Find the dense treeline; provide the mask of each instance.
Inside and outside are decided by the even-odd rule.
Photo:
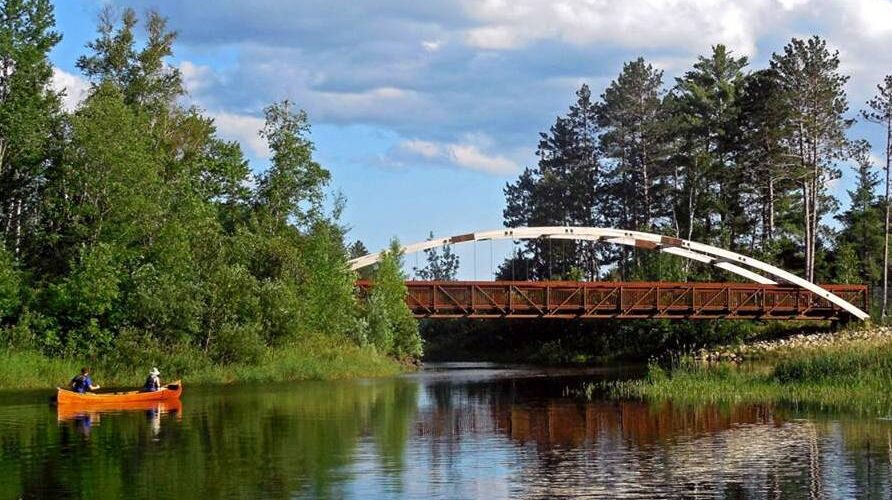
[[[178,353],[211,363],[254,362],[268,349],[288,346],[310,337],[376,347],[379,352],[400,357],[421,355],[417,328],[402,299],[403,279],[398,253],[387,254],[368,303],[358,301],[354,286],[356,277],[346,264],[345,229],[338,219],[343,202],[326,200],[330,173],[314,160],[307,115],[284,100],[265,108],[266,123],[261,133],[271,152],[269,169],[254,175],[238,144],[218,138],[213,120],[187,104],[181,74],[167,62],[176,36],[157,13],[146,14],[144,45],[136,44],[138,20],[133,10],[102,13],[97,36],[76,64],[91,84],[89,94],[71,114],[62,110],[60,94],[51,88],[52,67],[46,56],[59,40],[49,0],[9,0],[0,9],[0,325],[5,343],[12,348],[38,350],[45,354],[145,360],[145,353]]]
[[[880,177],[866,141],[850,138],[849,130],[854,121],[844,88],[849,78],[841,73],[839,56],[821,38],[795,39],[770,57],[769,68],[751,69],[746,59],[717,44],[709,56],[699,57],[693,67],[669,85],[661,71],[640,58],[626,64],[597,100],[585,84],[576,93],[576,102],[540,137],[537,165],[526,169],[506,190],[505,225],[573,225],[618,227],[650,231],[708,243],[765,259],[818,282],[864,282],[883,287],[886,274],[884,235],[888,233],[888,197],[877,193]],[[590,242],[532,241],[501,266],[500,275],[536,279],[550,276],[629,279],[726,280],[716,269],[669,256]],[[888,76],[858,116],[885,129],[884,181],[888,185],[889,148],[892,131],[892,78]],[[829,188],[847,163],[854,169],[858,179],[847,200],[837,200]],[[837,223],[826,223],[832,214]]]

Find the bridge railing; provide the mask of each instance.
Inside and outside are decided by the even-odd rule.
[[[407,304],[418,318],[501,318],[660,319],[801,319],[836,320],[845,319],[850,315],[838,306],[812,292],[794,285],[770,285],[754,283],[640,282],[577,282],[555,281],[535,282],[407,281]],[[821,285],[826,289],[864,310],[869,308],[869,293],[867,285]],[[363,290],[368,290],[372,283],[363,280],[357,284]]]

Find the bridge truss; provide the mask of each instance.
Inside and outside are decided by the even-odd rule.
[[[828,286],[822,287],[785,270],[751,257],[710,245],[682,239],[644,232],[609,228],[587,227],[549,226],[545,227],[530,227],[508,228],[477,232],[421,242],[402,247],[402,252],[411,253],[448,245],[477,241],[498,240],[560,239],[598,241],[629,246],[667,253],[714,266],[742,277],[764,287],[758,293],[760,297],[767,297],[775,293],[767,286],[774,286],[778,289],[798,290],[810,293],[815,304],[818,298],[859,320],[867,320],[870,316],[865,312],[867,300],[859,307],[834,291],[838,289]],[[384,253],[379,252],[354,259],[349,262],[354,270],[375,264]],[[719,283],[728,290],[734,289],[733,283]],[[624,283],[623,287],[635,285],[634,283]],[[708,284],[696,283],[691,285],[699,286]],[[588,284],[576,283],[584,287]],[[697,294],[692,290],[689,294]]]
[[[540,282],[512,281],[483,282],[476,281],[408,281],[407,303],[417,318],[519,318],[598,319],[720,319],[801,320],[839,320],[851,317],[847,311],[822,297],[800,287],[751,283],[605,282],[544,281]],[[825,289],[864,309],[868,308],[868,288],[863,285],[824,285]],[[359,281],[360,289],[367,292],[372,284],[367,281]]]

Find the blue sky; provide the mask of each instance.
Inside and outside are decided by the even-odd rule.
[[[406,243],[425,239],[429,231],[444,235],[500,227],[504,185],[533,161],[539,131],[546,130],[557,115],[565,112],[580,84],[588,83],[597,95],[617,75],[624,61],[643,56],[665,71],[667,84],[717,43],[726,43],[736,54],[750,56],[752,69],[765,66],[772,52],[779,51],[792,36],[823,35],[841,54],[844,72],[852,76],[848,88],[853,116],[885,74],[892,72],[892,0],[688,0],[644,1],[570,0],[362,1],[354,0],[256,1],[56,0],[56,17],[64,39],[51,56],[57,68],[57,85],[67,87],[72,106],[85,87],[73,63],[94,36],[97,14],[104,4],[159,10],[180,34],[173,63],[183,71],[192,102],[214,117],[221,135],[239,141],[257,169],[266,166],[266,151],[257,135],[264,105],[288,97],[310,114],[319,161],[333,172],[332,188],[347,196],[346,222],[352,227],[351,238],[363,240],[371,250],[382,248],[393,235]],[[882,134],[875,126],[858,124],[850,135],[871,139],[879,156]],[[850,173],[834,187],[845,203]],[[481,249],[479,257],[488,269],[489,249]]]

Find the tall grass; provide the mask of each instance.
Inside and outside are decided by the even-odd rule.
[[[406,370],[406,366],[369,348],[358,347],[348,342],[333,344],[329,341],[307,340],[281,348],[265,350],[258,362],[247,364],[234,364],[222,365],[210,363],[200,352],[185,350],[173,350],[163,355],[156,353],[145,356],[142,362],[114,359],[93,362],[84,359],[52,358],[35,352],[23,351],[0,351],[0,390],[52,388],[65,385],[84,366],[90,366],[94,382],[107,387],[134,387],[142,384],[150,368],[156,365],[162,372],[163,380],[181,379],[190,384],[340,379],[347,378],[389,376]]]
[[[791,350],[771,363],[734,365],[726,363],[718,364],[705,364],[687,357],[677,358],[667,365],[651,362],[647,375],[644,379],[607,384],[604,388],[611,396],[622,398],[668,399],[685,403],[781,402],[814,404],[856,409],[887,416],[892,408],[892,341],[883,341],[850,343],[819,348]]]

